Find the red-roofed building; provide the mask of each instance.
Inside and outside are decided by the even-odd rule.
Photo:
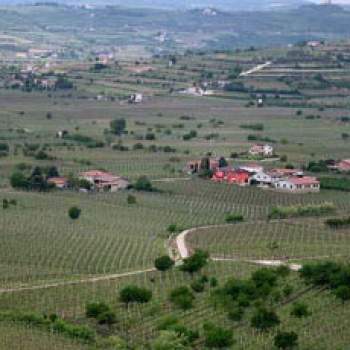
[[[237,170],[233,169],[229,169],[227,170],[219,170],[215,172],[212,178],[212,181],[217,182],[226,182],[230,184],[237,184],[242,186],[250,184],[249,183],[250,173],[244,170],[238,169]]]
[[[87,181],[91,183],[94,189],[98,191],[106,191],[115,192],[122,189],[126,189],[129,185],[128,180],[119,176],[116,176],[110,173],[102,171],[96,170],[90,170],[92,171],[83,172],[79,174],[79,178]]]
[[[345,159],[347,160],[342,160],[335,165],[334,168],[342,172],[350,172],[350,159]]]
[[[306,176],[304,177],[292,176],[290,177],[285,179],[281,179],[281,180],[274,183],[274,187],[278,190],[298,193],[313,192],[319,192],[320,190],[320,182],[314,177]]]
[[[68,187],[68,179],[64,177],[52,177],[47,180],[48,184],[53,185],[57,188],[60,189],[64,189]]]

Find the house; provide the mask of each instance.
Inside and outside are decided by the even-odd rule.
[[[342,160],[334,165],[332,168],[337,170],[341,172],[350,172],[350,159],[344,159],[346,160]]]
[[[202,164],[203,160],[202,159],[200,160],[194,160],[187,162],[186,167],[185,165],[184,172],[185,172],[190,175],[198,173],[201,169],[202,171]],[[219,167],[219,160],[211,158],[209,160],[209,170],[214,171],[216,171]]]
[[[296,193],[317,192],[321,191],[320,190],[320,182],[315,177],[305,176],[306,177],[291,176],[291,177],[284,179],[282,179],[274,183],[273,186],[278,190]]]
[[[93,187],[96,191],[115,192],[119,190],[125,189],[129,187],[129,183],[127,179],[111,174],[112,173],[96,170],[90,170],[92,171],[83,172],[79,174],[79,178],[90,182]]]
[[[242,186],[247,185],[249,184],[250,174],[250,173],[244,170],[238,169],[219,169],[213,174],[212,181],[217,182],[225,182],[229,184],[237,184]]]
[[[265,144],[256,144],[252,146],[249,151],[249,154],[255,156],[270,157],[274,155],[274,149],[271,145]]]
[[[54,186],[59,189],[66,189],[68,186],[68,179],[64,177],[52,177],[47,179],[47,183]]]
[[[274,180],[272,176],[268,172],[262,171],[258,171],[260,172],[257,172],[251,176],[250,181],[251,184],[255,184],[264,186],[268,186],[272,184]]]
[[[136,94],[133,94],[129,97],[128,102],[131,103],[136,103],[134,104],[142,103],[143,99],[143,94],[139,93],[134,93]]]

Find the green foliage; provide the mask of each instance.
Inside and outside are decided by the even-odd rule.
[[[254,124],[242,124],[241,123],[240,128],[244,129],[248,129],[256,131],[263,131],[264,129],[264,124],[260,123],[256,123]]]
[[[188,348],[184,345],[185,341],[185,340],[183,336],[179,336],[176,332],[172,331],[165,330],[160,332],[159,336],[152,342],[150,346],[151,350],[185,350]]]
[[[127,198],[127,203],[130,205],[136,204],[137,202],[136,197],[134,196],[129,194]]]
[[[243,222],[244,220],[244,219],[243,215],[239,214],[238,214],[232,213],[234,214],[227,214],[225,218],[225,221],[228,223],[234,223]]]
[[[181,270],[192,274],[199,271],[208,263],[209,255],[207,252],[200,250],[196,250],[194,254],[191,256],[183,260],[183,264],[180,267]]]
[[[10,182],[12,187],[18,189],[28,189],[29,184],[27,179],[25,175],[23,173],[19,172],[16,172],[12,174],[10,178]]]
[[[290,314],[295,317],[300,318],[307,317],[311,315],[311,313],[308,308],[308,307],[305,303],[299,302],[297,302],[292,305],[292,309]]]
[[[322,177],[320,180],[321,189],[333,190],[349,192],[350,190],[350,179],[343,177],[344,178],[330,177]]]
[[[150,192],[154,191],[154,189],[150,180],[145,176],[142,176],[138,178],[134,185],[135,190],[140,191]]]
[[[327,219],[325,222],[325,224],[329,226],[330,228],[335,229],[346,228],[350,226],[350,217],[345,217],[347,218],[335,218]]]
[[[337,210],[334,204],[329,202],[326,202],[321,204],[311,204],[302,206],[302,205],[293,206],[285,207],[280,206],[272,208],[268,216],[269,219],[283,219],[295,217],[319,216],[333,213]]]
[[[69,207],[68,213],[69,217],[73,220],[77,220],[80,217],[81,213],[81,209],[75,206],[74,206],[70,208]]]
[[[195,298],[193,294],[188,287],[184,286],[182,287],[178,287],[172,290],[170,294],[170,300],[173,304],[182,309],[185,310],[192,308],[193,304],[193,302]]]
[[[261,331],[266,331],[280,324],[280,321],[275,311],[267,309],[268,308],[262,307],[256,310],[251,319],[251,326]]]
[[[141,303],[139,304],[148,303],[152,298],[152,293],[150,290],[133,285],[131,285],[124,287],[120,292],[120,301],[126,304],[135,303]]]
[[[350,287],[347,285],[341,285],[334,290],[334,295],[344,303],[349,300],[350,300]]]
[[[222,328],[211,323],[208,323],[203,326],[204,331],[205,343],[205,345],[209,348],[227,348],[233,345],[234,343],[233,337],[233,333],[231,330]]]
[[[294,332],[286,332],[278,331],[278,332],[274,339],[274,345],[279,349],[285,350],[292,349],[298,346],[298,335]]]
[[[87,317],[96,318],[101,314],[105,312],[110,310],[110,306],[103,302],[91,302],[93,303],[88,303],[86,306],[86,315]]]
[[[160,271],[164,271],[168,270],[172,267],[173,267],[175,263],[169,256],[165,255],[160,257],[155,260],[155,265],[156,269]]]

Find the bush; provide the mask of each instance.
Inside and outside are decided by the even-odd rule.
[[[308,310],[308,306],[306,304],[299,302],[293,304],[292,309],[290,315],[299,318],[307,317],[312,313]]]
[[[73,220],[77,220],[80,217],[81,213],[81,209],[78,209],[80,208],[73,206],[75,207],[71,207],[68,212],[69,217]]]
[[[243,215],[239,214],[227,214],[225,220],[228,223],[232,223],[243,222],[244,220],[244,219]]]
[[[11,175],[10,180],[11,185],[13,188],[24,189],[28,189],[29,185],[29,183],[27,179],[23,173],[19,172],[16,172]]]
[[[130,205],[138,203],[137,202],[136,197],[132,195],[128,195],[127,199],[127,203]]]
[[[173,304],[182,309],[185,310],[192,308],[195,297],[194,296],[188,287],[184,286],[182,287],[178,287],[171,291],[170,296],[170,300]]]
[[[145,176],[141,176],[141,177],[137,179],[136,183],[134,184],[134,188],[138,191],[142,191],[151,192],[154,190],[151,181]]]
[[[127,304],[132,303],[146,303],[150,301],[152,297],[152,293],[150,290],[136,286],[132,285],[123,288],[120,292],[120,299],[123,303]]]
[[[211,323],[209,323],[204,325],[204,329],[205,345],[209,348],[227,348],[233,345],[234,341],[233,339],[233,335],[232,331],[215,325]]]
[[[273,310],[269,310],[263,307],[256,310],[251,320],[251,326],[259,330],[264,331],[265,331],[280,324],[280,321],[277,315]]]
[[[173,267],[175,263],[169,256],[165,255],[160,257],[155,260],[155,265],[156,269],[160,271],[164,271],[168,270],[172,267]]]
[[[116,323],[117,321],[116,315],[113,311],[109,310],[101,313],[97,316],[97,320],[99,324],[104,324],[111,325]]]
[[[110,306],[103,302],[94,302],[92,303],[88,303],[86,306],[86,316],[92,318],[96,318],[101,314],[105,312],[110,311]]]
[[[346,178],[327,177],[323,177],[320,179],[320,183],[321,189],[335,190],[349,192],[350,190],[350,179]]]
[[[279,349],[288,350],[286,349],[291,349],[295,348],[298,344],[298,335],[294,332],[284,332],[278,331],[278,332],[274,339],[274,345]]]
[[[205,285],[202,280],[196,280],[191,283],[191,287],[194,292],[198,293],[202,293],[204,291],[205,287]]]

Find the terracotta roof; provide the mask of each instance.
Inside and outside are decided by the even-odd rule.
[[[307,185],[318,184],[320,183],[317,179],[316,177],[308,177],[310,176],[302,177],[293,177],[295,176],[288,178],[288,181],[293,184],[296,185]]]
[[[67,178],[63,177],[51,177],[53,178],[49,178],[47,181],[50,183],[60,184],[64,184],[67,183],[68,179],[67,181]]]

